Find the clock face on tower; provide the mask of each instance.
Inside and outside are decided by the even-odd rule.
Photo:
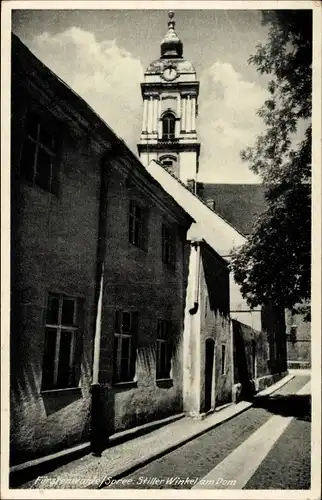
[[[177,72],[175,68],[173,67],[167,67],[163,72],[163,78],[166,80],[170,81],[174,80],[177,76]]]

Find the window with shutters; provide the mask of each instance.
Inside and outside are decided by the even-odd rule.
[[[157,324],[157,330],[156,353],[156,379],[166,379],[170,378],[172,353],[172,344],[173,326],[172,322],[168,320],[158,319]]]
[[[163,224],[162,227],[162,260],[170,269],[175,269],[176,259],[176,234],[174,228]]]
[[[42,390],[62,389],[78,386],[80,374],[81,350],[81,339],[79,325],[79,319],[80,303],[78,299],[72,297],[50,293],[48,296],[46,316],[45,337],[42,378]]]
[[[147,251],[148,228],[147,225],[147,209],[141,206],[132,200],[130,203],[129,224],[129,242],[134,245],[146,251]]]
[[[53,126],[47,122],[38,115],[34,113],[29,113],[26,118],[24,139],[21,157],[21,171],[30,182],[53,194],[58,195],[59,180],[58,163],[58,135],[54,130]]]
[[[120,311],[115,311],[114,338],[114,353],[113,358],[114,362],[113,375],[113,383],[132,382],[135,377],[136,353],[137,349],[138,329],[138,312]]]

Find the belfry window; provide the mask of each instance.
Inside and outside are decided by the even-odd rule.
[[[175,118],[173,114],[171,113],[167,113],[163,116],[162,123],[162,138],[167,140],[172,139],[175,137]]]

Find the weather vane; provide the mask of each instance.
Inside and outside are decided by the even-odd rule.
[[[169,28],[174,28],[175,24],[175,21],[173,20],[174,16],[174,12],[173,11],[169,11],[168,14],[169,19],[168,24]]]

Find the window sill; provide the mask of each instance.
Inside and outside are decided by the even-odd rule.
[[[64,393],[77,393],[81,392],[81,387],[69,387],[71,388],[67,388],[51,389],[41,390],[41,395],[52,395]]]
[[[54,198],[58,199],[59,198],[58,193],[56,193],[52,191],[49,189],[44,188],[35,182],[28,179],[22,174],[22,176],[25,185],[31,187],[35,189],[39,192],[43,194],[44,193],[46,193]]]
[[[115,389],[124,389],[137,388],[137,381],[129,381],[125,382],[116,382],[112,384],[112,388]]]
[[[159,387],[164,388],[168,388],[173,387],[173,379],[171,378],[161,378],[156,380],[156,385]]]

